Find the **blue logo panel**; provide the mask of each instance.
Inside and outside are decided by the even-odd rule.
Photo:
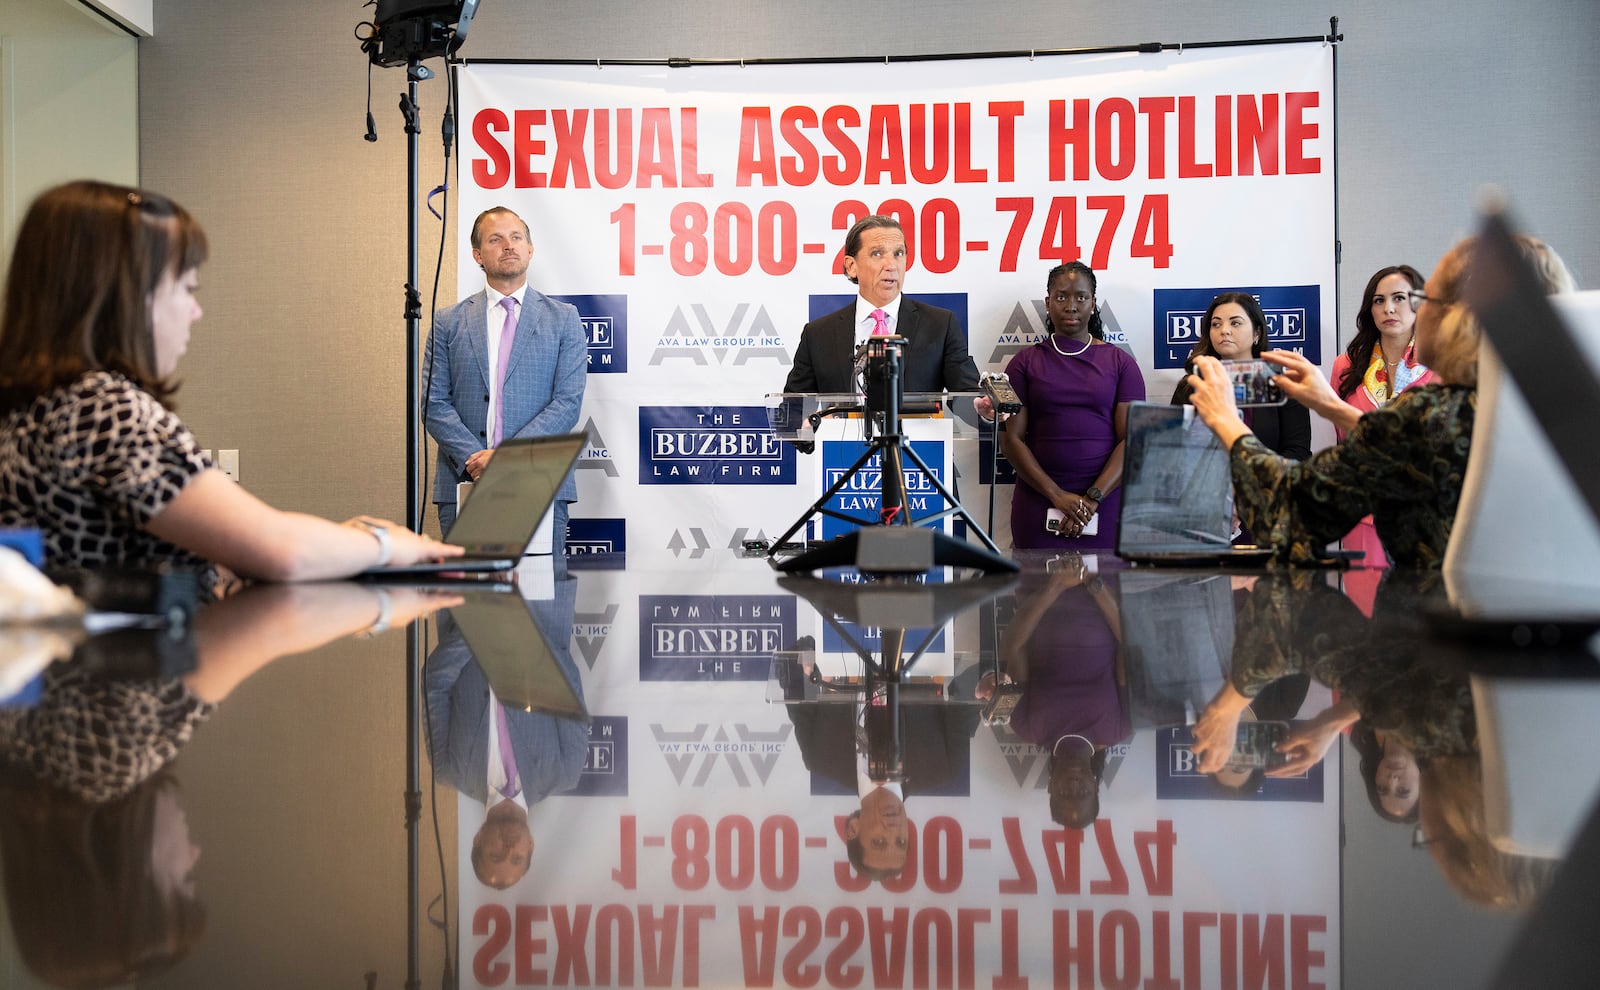
[[[877,523],[880,513],[882,476],[881,455],[868,460],[826,504],[829,508],[852,515],[867,524]],[[903,460],[907,504],[915,518],[943,511],[947,505],[930,479],[906,456]],[[828,490],[841,479],[866,449],[865,443],[852,440],[823,442],[820,453],[823,465],[823,491]],[[934,470],[934,477],[943,482],[944,443],[940,441],[914,441],[909,445]],[[830,539],[855,530],[859,526],[824,515],[821,526],[823,539]]]
[[[588,341],[588,374],[621,373],[627,372],[628,312],[628,296],[621,294],[597,295],[554,295],[550,297],[575,306]]]
[[[577,796],[626,796],[628,792],[629,766],[628,747],[628,721],[626,717],[614,716],[595,716],[589,726],[588,751],[577,787],[566,793]]]
[[[569,518],[566,552],[569,558],[569,566],[583,569],[600,570],[620,570],[625,568],[626,540],[626,520],[619,518]]]
[[[1241,291],[1254,296],[1260,304],[1267,321],[1268,337],[1267,349],[1286,349],[1301,352],[1314,364],[1321,364],[1321,285],[1307,285],[1166,289],[1154,290],[1154,367],[1158,369],[1180,369],[1204,331],[1201,325],[1206,311],[1214,297],[1224,291]]]
[[[1156,779],[1158,800],[1227,800],[1241,798],[1249,800],[1321,803],[1323,799],[1323,768],[1326,762],[1319,763],[1298,778],[1264,778],[1259,789],[1236,795],[1195,769],[1195,759],[1191,750],[1193,735],[1187,726],[1157,729],[1156,738]]]
[[[768,677],[772,653],[789,647],[796,640],[796,599],[793,595],[741,596],[639,596],[640,629],[640,681],[762,681]]]
[[[796,452],[792,445],[779,440],[768,426],[765,406],[690,407],[670,406],[640,406],[639,481],[640,485],[793,485],[796,475]]]

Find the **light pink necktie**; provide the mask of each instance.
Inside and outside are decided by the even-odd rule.
[[[514,797],[520,790],[520,782],[508,722],[507,714],[503,705],[495,703],[497,729],[501,759],[506,778],[506,782],[499,789],[502,795],[507,798]]]
[[[495,423],[491,439],[491,447],[498,447],[504,435],[504,401],[506,374],[509,368],[516,327],[515,307],[517,301],[509,296],[502,299],[499,304],[506,312],[500,335],[498,355],[499,360],[498,381],[494,406]]]
[[[872,336],[888,335],[889,332],[886,312],[880,308],[872,311],[871,315],[874,321]]]

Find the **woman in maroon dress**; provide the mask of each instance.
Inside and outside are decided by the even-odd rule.
[[[1005,422],[1001,449],[1017,474],[1011,509],[1012,542],[1015,548],[1110,549],[1115,544],[1128,405],[1146,398],[1145,384],[1135,360],[1123,350],[1104,341],[1094,271],[1079,261],[1053,268],[1047,282],[1047,337],[1014,356],[1006,371],[1024,407]],[[1046,527],[1051,508],[1063,514],[1054,531]]]

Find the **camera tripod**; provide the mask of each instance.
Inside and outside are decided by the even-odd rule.
[[[803,571],[835,566],[854,566],[866,573],[919,573],[935,566],[974,566],[987,572],[1018,570],[1016,562],[1002,556],[995,542],[911,446],[901,428],[903,336],[887,335],[868,338],[864,404],[853,407],[837,407],[829,412],[864,411],[868,432],[867,450],[769,547],[768,558],[779,571]],[[878,519],[864,519],[831,507],[828,503],[866,468],[875,456],[880,466]],[[778,561],[775,552],[819,514],[864,527],[790,558]],[[916,519],[906,498],[905,457],[920,469],[948,507]],[[981,540],[988,552],[921,526],[958,516]],[[905,527],[892,537],[890,527]]]

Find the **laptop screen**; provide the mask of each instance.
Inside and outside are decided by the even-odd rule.
[[[585,444],[586,433],[506,440],[499,446],[467,498],[446,538],[452,543],[465,547],[472,556],[521,556]]]
[[[1133,402],[1128,412],[1121,512],[1116,546],[1119,554],[1197,550],[1215,551],[1229,548],[1232,529],[1232,486],[1228,454],[1192,407]]]
[[[539,627],[521,594],[473,594],[450,611],[463,637],[497,697],[504,704],[521,709],[587,721],[589,717],[575,681],[579,679],[577,669],[563,669],[563,664]]]

